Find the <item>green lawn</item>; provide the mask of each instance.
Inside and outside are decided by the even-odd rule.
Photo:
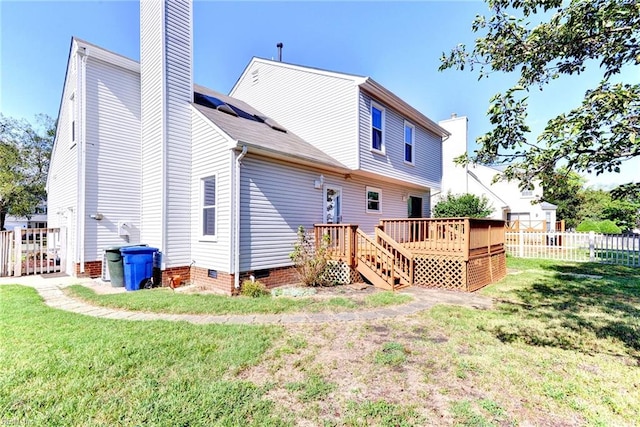
[[[363,298],[353,299],[345,297],[318,298],[314,297],[281,297],[273,298],[269,296],[255,298],[247,297],[232,297],[210,294],[187,294],[177,293],[168,288],[160,288],[149,290],[116,294],[98,295],[91,289],[78,285],[67,288],[66,292],[74,297],[96,305],[107,307],[137,311],[155,312],[175,314],[208,314],[212,315],[231,314],[272,314],[298,312],[345,311],[394,305],[405,303],[411,300],[410,296],[389,291],[370,294]]]
[[[0,286],[0,419],[7,425],[149,425],[153,426],[200,425],[240,426],[245,425],[392,426],[453,426],[568,425],[629,426],[640,424],[640,270],[586,263],[580,265],[510,258],[508,262],[510,273],[505,279],[480,291],[498,300],[491,311],[441,305],[413,316],[378,321],[278,326],[193,325],[183,322],[106,320],[55,310],[44,305],[34,290],[17,286]]]

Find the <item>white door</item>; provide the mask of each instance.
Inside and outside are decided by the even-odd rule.
[[[323,218],[325,223],[330,224],[342,223],[342,189],[339,187],[325,186],[324,191],[324,213]]]

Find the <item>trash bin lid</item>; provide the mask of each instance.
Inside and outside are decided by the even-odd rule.
[[[112,246],[104,248],[105,251],[117,251],[119,252],[122,248],[131,247],[148,247],[148,245],[146,244],[131,244],[127,245],[122,245]]]
[[[147,254],[154,253],[158,251],[158,248],[156,248],[145,246],[126,246],[128,247],[124,247],[120,248],[120,252],[123,254]]]

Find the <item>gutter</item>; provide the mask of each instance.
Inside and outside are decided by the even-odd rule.
[[[78,99],[76,103],[76,108],[78,108],[77,104],[79,103],[80,113],[77,117],[79,118],[78,122],[75,126],[80,126],[79,139],[77,143],[78,154],[80,158],[78,168],[80,177],[79,181],[78,196],[78,213],[77,211],[79,238],[79,253],[80,273],[85,274],[85,252],[86,222],[85,220],[86,210],[86,128],[85,124],[86,118],[86,69],[87,57],[85,48],[79,46],[78,51],[78,56],[81,57],[81,67],[77,74],[77,82],[76,95]]]
[[[233,267],[234,279],[234,288],[239,290],[240,286],[239,275],[240,253],[240,208],[241,202],[240,197],[241,193],[240,188],[240,172],[242,159],[246,156],[248,149],[246,145],[242,145],[242,152],[235,158],[235,175],[234,182],[235,180],[234,221],[234,246],[233,250],[234,256],[234,263]]]

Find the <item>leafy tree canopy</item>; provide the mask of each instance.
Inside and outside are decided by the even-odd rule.
[[[449,193],[433,207],[433,217],[440,218],[465,217],[480,218],[488,217],[494,211],[490,205],[488,200],[485,196],[479,197],[472,194],[453,194]]]
[[[571,171],[565,167],[561,167],[549,175],[545,175],[542,180],[543,192],[543,199],[548,202],[557,205],[556,215],[558,219],[564,219],[567,228],[571,229],[576,227],[579,222],[577,214],[582,202],[582,191],[585,183],[585,179],[575,172]]]
[[[46,199],[46,179],[53,142],[55,135],[55,124],[52,118],[45,115],[38,115],[36,128],[24,120],[17,120],[0,114],[0,229],[4,229],[4,223],[7,215],[13,215],[21,217],[29,217],[34,214],[37,206]]]
[[[558,162],[577,172],[619,172],[621,163],[640,154],[640,84],[636,82],[614,82],[613,76],[618,75],[624,66],[637,66],[640,62],[640,2],[635,0],[486,0],[491,12],[489,16],[476,16],[471,30],[479,35],[472,50],[461,44],[441,58],[441,70],[452,68],[478,70],[480,80],[497,71],[520,75],[516,84],[491,98],[488,115],[493,128],[477,140],[481,147],[469,160],[482,163],[509,163],[505,171],[505,178],[519,180],[524,189],[533,179],[552,174]],[[534,143],[529,137],[527,93],[534,88],[543,89],[550,81],[564,75],[578,75],[596,62],[600,65],[601,79],[598,84],[586,91],[582,104],[548,121],[547,126]],[[616,189],[613,194],[618,197],[633,194],[640,198],[640,182],[631,182]]]

